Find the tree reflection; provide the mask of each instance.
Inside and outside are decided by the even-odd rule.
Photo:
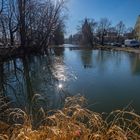
[[[82,63],[85,69],[88,68],[92,68],[92,59],[93,61],[92,56],[92,51],[90,50],[80,50],[80,54]]]
[[[26,97],[27,99],[25,103],[27,108],[27,111],[31,113],[32,109],[32,99],[34,95],[34,93],[32,87],[31,81],[29,73],[29,69],[27,57],[25,57],[22,59],[23,65],[24,77],[25,81],[26,93]]]
[[[133,74],[138,75],[140,74],[140,55],[138,54],[134,56],[133,62],[131,61],[132,66],[132,70]]]
[[[11,101],[12,101],[12,105],[15,107],[19,107],[27,112],[31,116],[34,121],[35,125],[38,120],[38,114],[40,119],[43,114],[42,110],[47,111],[51,109],[62,107],[63,104],[65,99],[69,94],[69,93],[65,91],[65,87],[66,83],[72,75],[70,74],[69,73],[68,69],[65,65],[63,59],[63,49],[59,49],[59,53],[54,51],[54,55],[45,55],[39,56],[41,55],[33,56],[24,56],[23,58],[19,59],[15,59],[5,62],[1,62],[0,65],[0,90],[4,92],[5,96],[8,96]]]
[[[54,50],[54,54],[57,56],[63,56],[64,54],[64,47],[56,47],[52,50]]]
[[[3,96],[4,86],[4,64],[0,59],[0,92]]]

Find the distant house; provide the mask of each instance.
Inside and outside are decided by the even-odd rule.
[[[113,31],[112,32],[108,32],[105,37],[105,41],[108,42],[116,42],[117,38],[117,33]]]
[[[135,38],[138,40],[140,40],[140,16],[139,14],[137,21],[135,25],[134,32],[135,30]]]

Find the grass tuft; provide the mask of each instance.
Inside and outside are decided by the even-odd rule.
[[[41,122],[36,126],[38,126],[35,130],[32,125],[33,120],[31,118],[27,113],[20,109],[16,108],[8,108],[8,104],[4,98],[0,97],[0,105],[2,105],[0,108],[0,115],[2,114],[7,120],[1,118],[0,125],[0,140],[140,140],[140,116],[133,111],[119,110],[114,111],[109,114],[104,120],[101,114],[91,111],[84,107],[85,102],[86,104],[86,99],[80,95],[72,97],[68,97],[65,101],[64,107],[60,110],[49,112],[43,112],[44,116]],[[5,111],[3,112],[3,108]]]

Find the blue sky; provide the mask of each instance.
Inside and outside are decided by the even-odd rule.
[[[140,15],[140,0],[69,0],[67,4],[68,9],[68,13],[69,17],[67,23],[67,36],[76,32],[76,28],[80,21],[85,18],[85,17],[94,19],[97,21],[101,20],[99,19],[102,18],[107,17],[111,21],[113,25],[115,25],[121,20],[124,22],[127,27],[134,27],[135,24],[137,19],[138,15]]]

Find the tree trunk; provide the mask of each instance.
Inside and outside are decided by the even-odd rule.
[[[10,31],[10,45],[13,46],[14,44],[14,38],[13,33],[14,32]]]
[[[120,36],[118,34],[117,41],[118,42],[120,42]]]
[[[34,94],[32,87],[31,81],[29,73],[29,68],[27,56],[25,56],[22,60],[23,63],[24,75],[26,86],[26,94],[27,92],[26,96],[27,100],[26,104],[27,110],[29,114],[32,114],[32,101]]]
[[[4,43],[5,45],[7,42],[7,35],[5,26],[3,20],[1,18],[2,30]]]
[[[20,26],[20,37],[21,47],[25,47],[26,45],[26,33],[25,20],[25,12],[26,0],[21,0],[17,1],[19,2],[19,10],[20,22],[19,20]]]
[[[0,15],[2,13],[3,9],[3,5],[4,1],[2,0],[1,0],[1,4]]]
[[[101,45],[105,46],[104,45],[104,35],[102,35],[101,40]]]

